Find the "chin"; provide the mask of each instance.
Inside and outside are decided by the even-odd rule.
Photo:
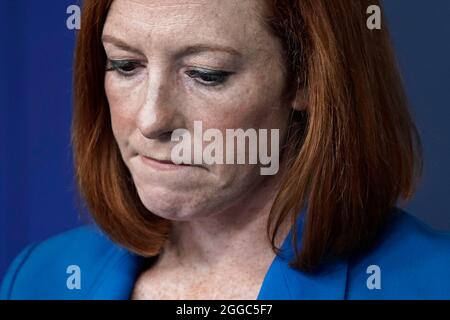
[[[175,221],[188,221],[198,217],[202,214],[198,213],[202,211],[194,208],[187,208],[189,209],[179,207],[159,205],[154,203],[148,205],[144,203],[144,206],[155,215],[168,220]]]
[[[138,193],[142,203],[149,211],[156,215],[165,219],[183,221],[191,219],[193,217],[201,215],[202,212],[205,212],[205,209],[208,205],[187,191],[183,193],[173,192],[167,192],[158,190],[158,188],[148,188],[142,189],[138,188]]]

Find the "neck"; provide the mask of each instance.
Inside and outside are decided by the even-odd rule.
[[[174,221],[170,237],[160,257],[160,265],[167,268],[180,267],[197,272],[211,272],[218,271],[224,268],[229,269],[249,270],[265,272],[269,263],[273,260],[274,256],[267,233],[267,226],[269,213],[279,188],[279,175],[269,178],[266,183],[262,183],[257,190],[253,190],[245,197],[227,209],[207,216],[187,221]],[[285,224],[279,230],[279,235],[276,239],[276,245],[280,247],[289,230],[289,226]]]

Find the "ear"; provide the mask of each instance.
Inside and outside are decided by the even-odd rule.
[[[292,108],[296,111],[303,111],[307,110],[307,93],[305,89],[303,88],[297,90],[295,95],[293,99],[291,104]]]

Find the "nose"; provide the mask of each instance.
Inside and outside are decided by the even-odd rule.
[[[174,130],[183,127],[183,119],[182,115],[179,111],[176,94],[175,81],[170,82],[170,76],[165,75],[163,71],[157,72],[155,70],[148,76],[147,84],[143,87],[142,104],[137,115],[137,125],[142,135],[149,139],[170,140],[171,135]]]

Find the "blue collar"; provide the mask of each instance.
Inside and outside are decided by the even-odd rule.
[[[336,260],[322,266],[319,271],[312,274],[299,271],[290,267],[288,262],[293,260],[294,256],[294,252],[292,244],[292,232],[290,232],[282,245],[282,249],[285,254],[281,256],[276,256],[269,269],[266,275],[257,299],[262,300],[337,300],[344,299],[346,294],[347,274],[348,264],[347,260]],[[298,242],[301,240],[301,229],[299,229]]]
[[[290,267],[289,262],[294,258],[294,251],[292,245],[292,230],[283,242],[281,249],[282,254],[275,257],[265,276],[258,295],[257,300],[291,300],[344,299],[346,289],[348,262],[344,260],[337,260],[322,267],[319,272],[312,274],[301,272]],[[136,280],[145,265],[145,259],[121,248],[114,246],[108,254],[108,257],[100,268],[96,280],[89,290],[87,299],[125,300],[130,298]],[[303,219],[303,213],[298,220],[298,242],[301,242]]]

